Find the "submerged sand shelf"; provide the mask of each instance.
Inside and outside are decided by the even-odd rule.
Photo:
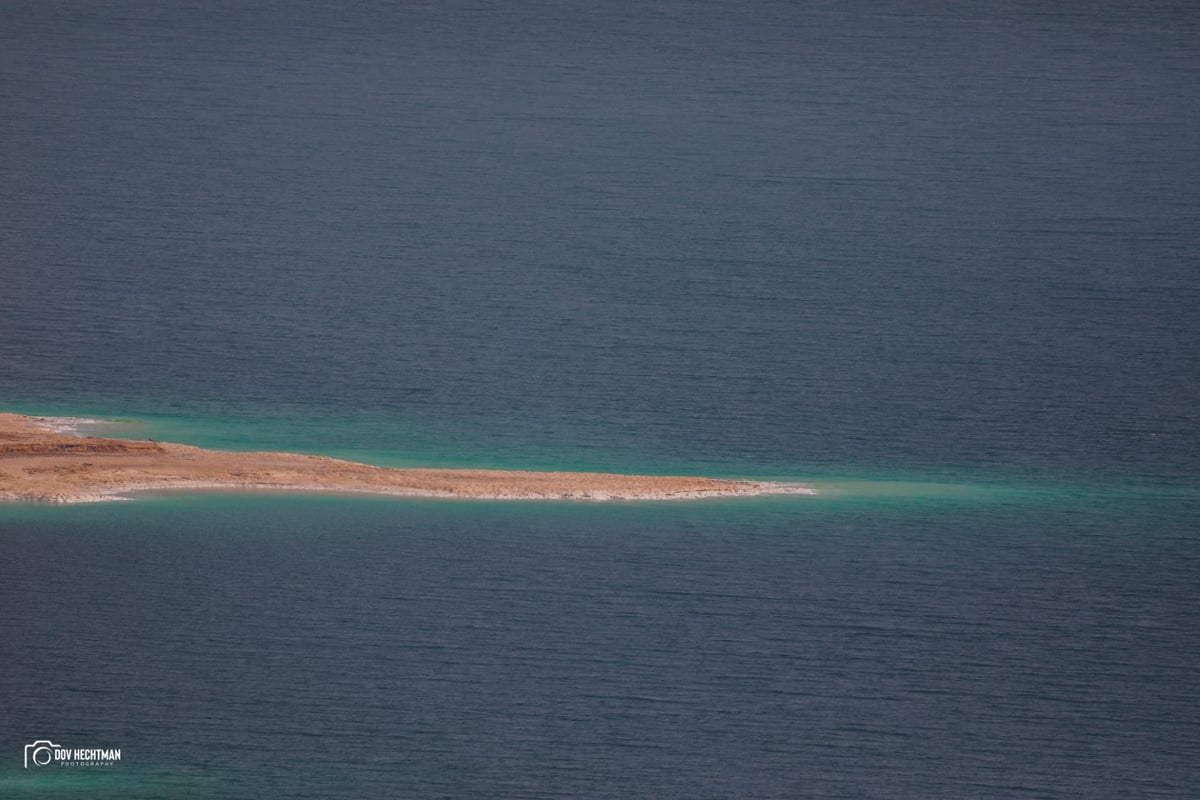
[[[259,490],[362,493],[451,498],[500,499],[656,500],[782,494],[814,494],[813,490],[798,485],[706,478],[585,473],[460,469],[399,469],[378,467],[322,456],[272,452],[229,452],[208,450],[188,445],[76,435],[69,420],[0,413],[0,500],[61,503],[122,499],[139,492],[183,490]]]

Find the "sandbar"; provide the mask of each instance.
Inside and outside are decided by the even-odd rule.
[[[306,493],[330,492],[461,499],[518,500],[679,500],[771,494],[816,494],[802,485],[699,477],[680,477],[581,472],[546,472],[474,469],[386,468],[323,456],[281,452],[230,452],[156,441],[79,435],[69,419],[0,413],[0,501],[70,503],[128,499],[136,493],[196,490],[211,491],[266,490]]]

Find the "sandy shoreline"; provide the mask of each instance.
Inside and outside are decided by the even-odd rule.
[[[798,485],[691,477],[458,469],[397,469],[372,466],[328,457],[278,452],[224,452],[171,443],[77,435],[81,428],[103,421],[0,413],[0,501],[71,503],[125,499],[136,493],[187,490],[220,491],[263,490],[314,493],[333,492],[472,499],[674,500],[778,494],[815,494],[813,490]]]

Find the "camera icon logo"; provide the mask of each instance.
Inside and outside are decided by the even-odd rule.
[[[25,768],[29,767],[31,762],[37,766],[45,766],[49,764],[54,756],[54,749],[61,747],[48,740],[38,740],[30,744],[25,745],[24,749],[25,757]]]

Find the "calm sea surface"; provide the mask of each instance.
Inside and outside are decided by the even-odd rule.
[[[233,449],[296,449],[379,463],[685,473],[809,481],[821,495],[669,504],[473,503],[264,495],[186,495],[77,507],[0,506],[0,797],[827,798],[1197,798],[1200,787],[1200,13],[1184,2],[938,3],[663,2],[361,4],[7,3],[0,7],[0,410],[117,419],[121,434]],[[121,748],[111,766],[25,766],[26,746],[44,740],[69,748]]]

